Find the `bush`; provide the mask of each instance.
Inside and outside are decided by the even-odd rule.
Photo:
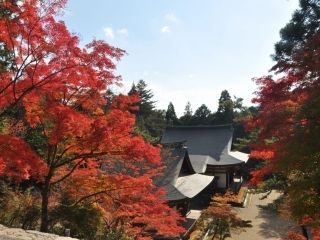
[[[58,204],[50,213],[51,219],[50,223],[52,232],[59,235],[63,235],[65,229],[70,229],[71,236],[83,239],[97,239],[97,235],[103,235],[103,233],[99,233],[103,227],[102,216],[100,212],[93,204],[87,203],[74,204],[69,197],[65,196],[60,200],[59,206]]]
[[[18,190],[14,190],[6,185],[2,182],[0,190],[0,223],[7,226],[12,227],[16,227],[26,229],[36,229],[40,218],[40,213],[41,209],[39,197],[34,195],[31,189],[29,189],[23,192]]]

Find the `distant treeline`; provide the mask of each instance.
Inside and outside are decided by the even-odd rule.
[[[133,84],[131,89],[128,94],[130,95],[137,94],[140,98],[139,107],[136,113],[136,132],[144,136],[149,142],[158,143],[164,131],[167,126],[185,126],[208,125],[214,125],[233,124],[235,129],[235,138],[242,138],[246,136],[244,128],[243,120],[248,117],[255,115],[257,111],[257,107],[249,107],[243,106],[243,99],[238,97],[231,97],[227,90],[223,90],[218,101],[218,108],[216,111],[212,111],[204,104],[194,111],[192,109],[191,103],[187,102],[185,107],[184,114],[179,118],[177,117],[173,102],[170,102],[166,110],[160,110],[155,108],[155,102],[153,99],[154,96],[152,90],[148,88],[147,84],[144,80],[140,80],[137,84]]]

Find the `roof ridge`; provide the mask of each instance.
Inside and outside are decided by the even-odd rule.
[[[219,125],[192,125],[194,126],[188,125],[183,125],[169,126],[165,127],[168,129],[177,128],[215,128],[213,129],[219,128],[217,129],[222,128],[233,128],[233,125],[231,124],[221,124]]]

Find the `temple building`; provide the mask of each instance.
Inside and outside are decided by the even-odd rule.
[[[175,207],[184,215],[189,211],[190,201],[209,185],[213,182],[215,176],[209,176],[197,173],[191,164],[187,148],[185,147],[183,142],[175,142],[177,143],[164,144],[162,151],[162,158],[165,164],[164,175],[157,179],[156,184],[162,187],[166,190],[166,199],[169,203],[170,206]]]
[[[231,125],[222,125],[218,126],[183,126],[169,127],[166,129],[161,141],[164,146],[168,146],[171,144],[179,143],[183,144],[183,150],[178,150],[182,152],[177,152],[177,156],[180,154],[181,159],[187,159],[178,164],[192,165],[187,168],[190,174],[194,174],[194,177],[186,177],[189,179],[184,183],[189,185],[188,189],[195,188],[190,192],[195,193],[203,190],[203,185],[198,185],[196,182],[199,177],[195,176],[210,177],[208,176],[214,177],[215,181],[213,188],[222,190],[229,188],[233,188],[236,190],[240,187],[242,180],[241,172],[248,159],[248,155],[237,151],[231,151],[232,140],[233,136],[233,129]],[[176,173],[167,176],[172,179],[177,189],[181,180],[178,177],[180,173]],[[178,168],[175,168],[177,172],[185,171],[184,168]],[[179,192],[187,197],[188,193],[183,191]],[[176,195],[177,197],[179,193],[173,194],[173,191],[168,197]],[[164,161],[168,164],[168,159]],[[206,182],[207,186],[210,184]],[[171,165],[169,168],[173,168]]]

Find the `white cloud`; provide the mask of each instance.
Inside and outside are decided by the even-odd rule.
[[[173,28],[174,26],[179,20],[176,16],[175,14],[171,13],[167,13],[164,17],[166,24],[166,25],[161,28],[161,32],[164,33],[171,33],[172,26]]]
[[[127,28],[114,29],[111,27],[107,27],[103,28],[104,33],[107,38],[112,39],[116,39],[114,38],[122,36],[127,37],[129,34],[129,32]]]
[[[111,27],[105,27],[103,30],[105,34],[105,36],[111,39],[114,39],[115,36],[114,31]]]
[[[164,33],[170,33],[171,31],[170,26],[164,26],[161,28],[161,32]]]
[[[128,29],[126,28],[120,28],[122,29],[118,29],[117,32],[117,33],[121,35],[128,36]]]
[[[178,21],[178,19],[175,14],[171,13],[169,13],[165,15],[165,19],[166,21],[174,23]]]

